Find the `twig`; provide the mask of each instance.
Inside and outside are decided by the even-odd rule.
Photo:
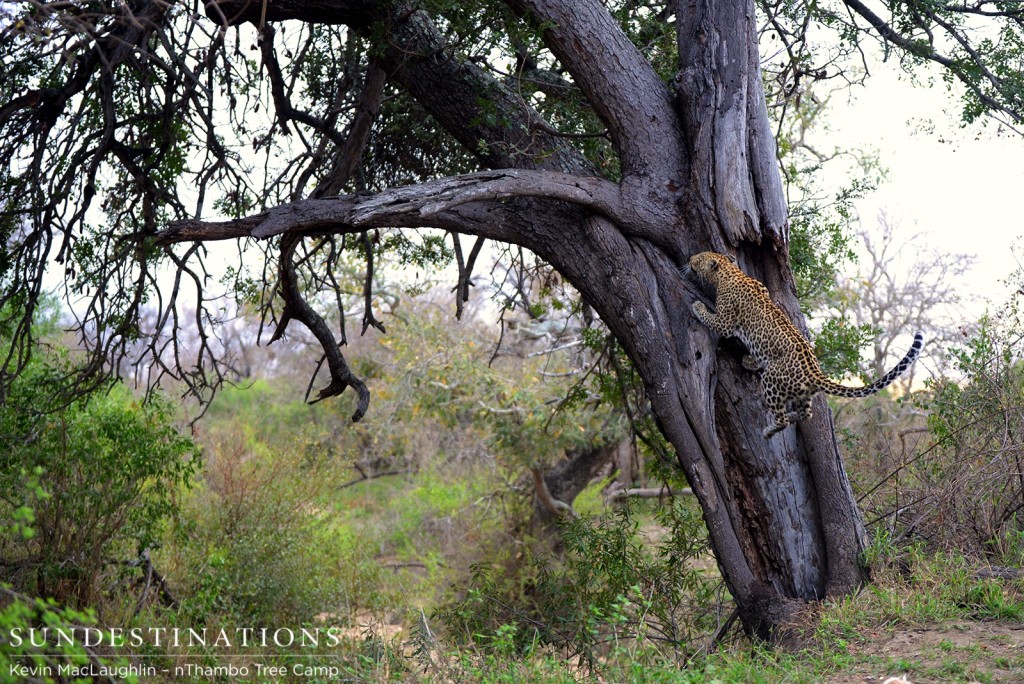
[[[552,354],[567,349],[573,348],[584,344],[584,340],[578,340],[559,346],[534,352],[527,354],[527,358],[532,358],[538,356]]]
[[[739,616],[739,608],[734,608],[730,615],[715,632],[711,637],[708,642],[702,649],[707,655],[717,650],[718,645],[728,632],[736,620]]]
[[[363,475],[362,477],[354,479],[337,486],[337,489],[341,489],[356,485],[362,482],[387,476],[399,475],[411,472],[409,469],[401,470],[391,470],[368,474],[363,473],[363,471],[357,467]]]

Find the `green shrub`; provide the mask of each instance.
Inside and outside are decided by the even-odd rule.
[[[1021,354],[1024,337],[1024,318],[1018,293],[999,314],[983,317],[976,332],[967,337],[963,348],[950,350],[962,380],[943,378],[931,382],[929,399],[919,403],[929,410],[928,425],[933,442],[910,469],[910,489],[903,495],[918,503],[905,518],[921,518],[915,533],[940,547],[950,546],[997,564],[1018,565],[1024,560],[1020,540],[1024,534],[1019,513],[1024,497],[1024,415],[1019,408],[1024,404],[1024,359]]]
[[[75,605],[89,605],[95,600],[100,576],[106,565],[132,559],[158,543],[165,522],[176,513],[176,492],[189,482],[198,462],[198,448],[174,426],[171,405],[157,397],[142,404],[120,385],[114,386],[107,394],[78,400],[64,407],[53,407],[50,378],[60,373],[56,367],[37,360],[13,385],[0,409],[0,542],[6,556],[17,562],[4,565],[18,574],[6,577],[21,584],[35,584],[28,591]]]
[[[43,647],[34,645],[30,630],[44,628],[69,634],[74,630],[94,626],[95,618],[91,611],[78,611],[59,606],[52,599],[30,598],[0,583],[0,682],[41,681],[67,681],[61,674],[62,669],[97,671],[102,667],[114,673],[123,668],[126,674],[122,681],[131,684],[138,682],[137,676],[128,672],[127,661],[121,658],[108,658],[89,653],[78,641],[50,638]],[[86,681],[84,677],[73,681]]]
[[[265,454],[253,454],[242,425],[237,432],[211,444],[201,486],[194,489],[185,509],[191,524],[179,531],[167,561],[184,583],[182,605],[186,618],[199,624],[220,616],[272,624],[302,624],[321,614],[338,615],[358,601],[362,606],[373,600],[378,568],[368,562],[368,546],[353,539],[351,533],[329,521],[330,512],[318,503],[327,482],[323,472],[305,464],[301,455],[270,451]]]
[[[645,540],[640,532],[637,511],[629,504],[602,516],[582,517],[566,521],[564,528],[564,559],[534,558],[528,573],[520,570],[506,575],[493,566],[478,566],[466,595],[438,613],[456,639],[469,639],[485,650],[497,648],[527,653],[546,643],[593,663],[600,656],[607,660],[662,657],[653,643],[665,644],[672,658],[685,658],[691,644],[714,629],[724,604],[717,593],[722,585],[716,573],[706,573],[701,566],[707,551],[706,529],[692,501],[679,500],[659,508],[655,517],[666,533],[660,541]]]

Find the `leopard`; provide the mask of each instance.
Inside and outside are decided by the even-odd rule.
[[[730,257],[716,252],[703,252],[692,256],[684,270],[684,275],[694,274],[716,288],[715,313],[711,312],[702,301],[692,303],[691,310],[696,319],[721,337],[735,337],[743,343],[749,353],[741,358],[741,365],[746,369],[760,374],[766,404],[773,417],[761,434],[767,440],[798,420],[807,420],[813,416],[811,401],[819,392],[846,398],[863,398],[878,392],[890,385],[916,361],[922,350],[923,334],[917,331],[909,352],[883,377],[864,387],[851,387],[834,382],[823,373],[810,343],[797,329],[786,314],[771,298],[765,285],[743,273]]]

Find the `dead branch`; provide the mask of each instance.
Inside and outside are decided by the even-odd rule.
[[[349,487],[371,480],[383,477],[406,474],[412,471],[408,469],[397,469],[384,471],[371,474],[363,474],[363,476],[346,482],[337,486],[337,489],[343,489]]]
[[[608,503],[618,502],[630,497],[639,498],[672,498],[676,496],[692,496],[693,492],[692,488],[682,488],[674,490],[666,485],[658,488],[637,488],[617,489],[609,491],[606,497]]]
[[[301,235],[288,235],[282,240],[279,264],[280,282],[280,293],[286,304],[270,341],[274,342],[283,336],[289,322],[294,319],[305,325],[321,344],[325,354],[331,379],[330,383],[319,391],[317,398],[308,403],[315,403],[330,397],[339,395],[351,386],[357,395],[357,405],[352,417],[353,422],[357,422],[362,418],[369,406],[370,393],[364,382],[352,373],[332,332],[326,322],[304,299],[300,289],[293,259],[294,252],[301,239]]]
[[[571,505],[554,498],[549,489],[542,473],[538,467],[531,467],[531,473],[533,480],[535,493],[543,508],[556,517],[561,517],[565,516],[575,518],[577,514]]]

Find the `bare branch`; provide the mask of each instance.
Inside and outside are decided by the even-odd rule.
[[[361,97],[344,143],[339,148],[335,167],[312,193],[312,197],[324,197],[338,194],[351,177],[361,160],[369,138],[372,124],[378,113],[387,79],[386,73],[377,60],[371,59],[366,75]]]
[[[987,61],[968,41],[962,29],[943,19],[934,11],[928,11],[923,15],[914,14],[911,19],[916,28],[924,32],[927,40],[915,39],[898,31],[859,0],[844,0],[845,5],[853,12],[868,22],[881,38],[913,56],[943,65],[992,115],[1002,115],[1008,118],[1007,125],[1014,128],[1024,122],[1020,109],[1020,94],[1013,94],[1014,86],[992,72],[987,65]],[[957,58],[938,52],[934,46],[935,40],[927,20],[934,22],[954,41],[964,50],[964,57]],[[1021,13],[1011,14],[1008,18],[1017,22],[1021,21]],[[998,95],[991,94],[982,89],[987,88]],[[961,11],[952,7],[953,11]]]
[[[554,498],[549,489],[542,472],[538,467],[531,467],[531,475],[533,480],[535,493],[540,504],[547,512],[556,517],[566,516],[572,518],[578,517],[578,515],[571,505],[558,499]]]
[[[271,344],[283,335],[289,322],[294,319],[304,324],[313,334],[321,344],[327,359],[331,381],[327,387],[322,388],[311,404],[340,394],[350,386],[358,394],[357,406],[352,418],[355,423],[362,418],[369,406],[370,394],[364,382],[351,372],[335,338],[326,322],[304,299],[299,285],[292,257],[295,249],[302,238],[298,235],[288,235],[282,240],[280,260],[281,295],[285,302],[285,308],[280,317],[278,326],[270,340]]]
[[[456,293],[456,318],[460,320],[462,315],[465,302],[469,301],[469,289],[473,284],[471,279],[474,266],[484,243],[484,238],[478,237],[471,249],[468,259],[464,256],[459,235],[458,233],[452,233],[453,242],[458,272],[457,284],[453,289]]]
[[[372,302],[373,286],[374,264],[374,248],[373,243],[368,236],[366,230],[359,237],[365,248],[366,266],[366,271],[364,285],[364,308],[362,334],[364,334],[369,327],[373,327],[382,333],[386,332],[385,326],[373,314]]]
[[[688,487],[673,490],[665,484],[663,486],[655,488],[631,488],[615,489],[608,492],[605,498],[608,503],[621,501],[631,497],[640,498],[672,498],[677,495],[684,496],[693,496],[693,489]]]

